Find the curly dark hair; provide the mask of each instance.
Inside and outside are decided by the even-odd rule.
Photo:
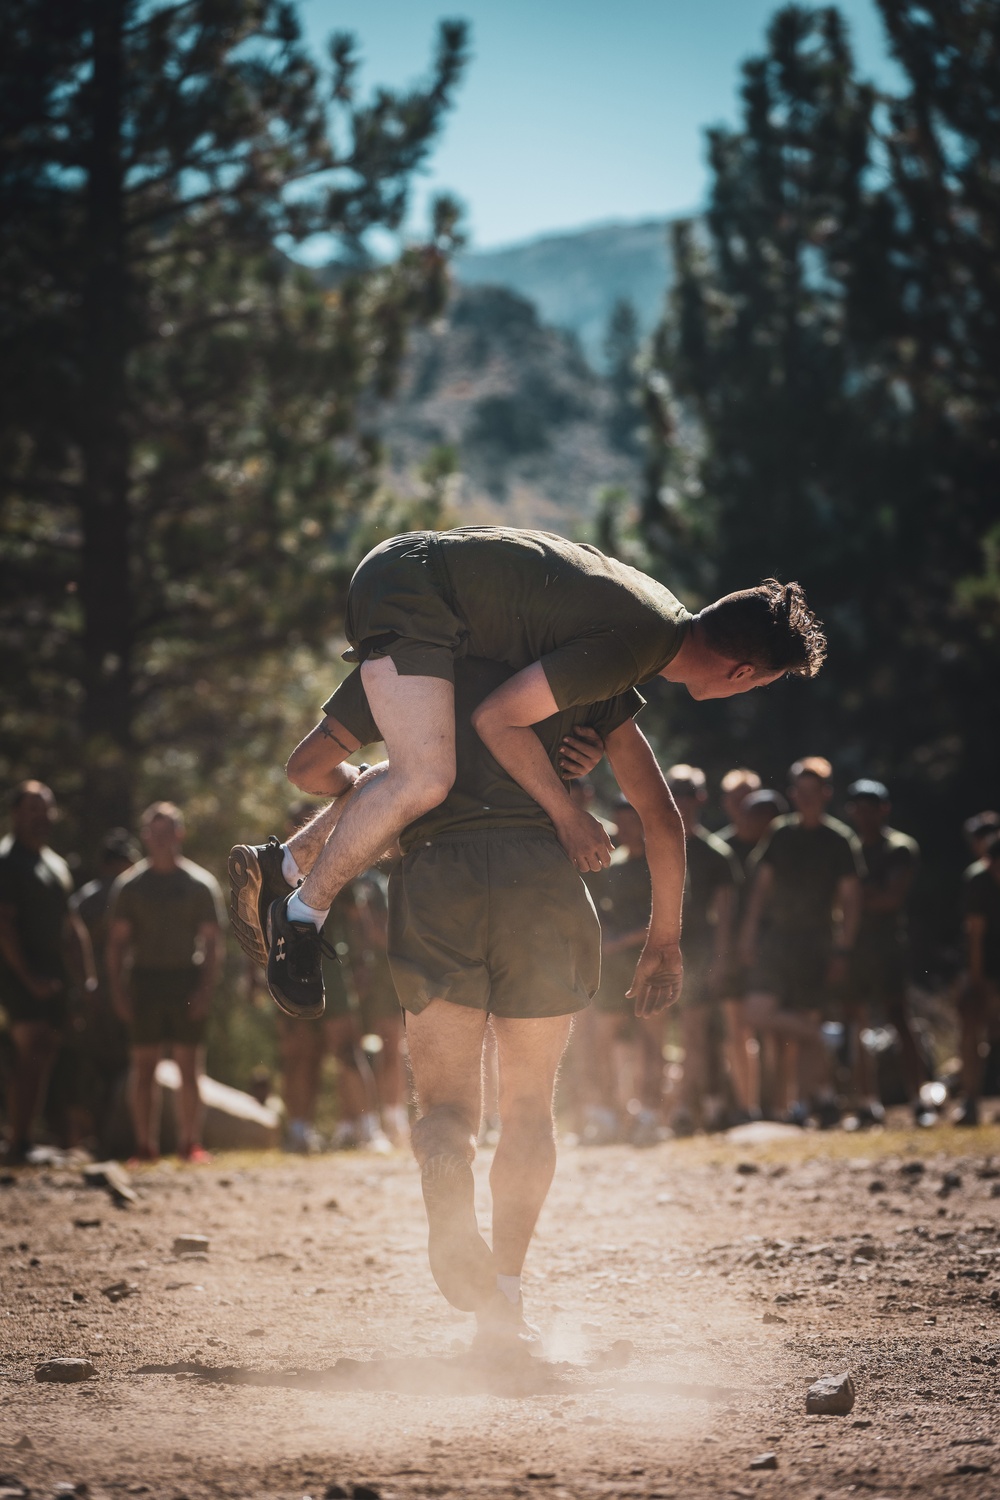
[[[702,610],[698,618],[709,646],[722,657],[735,662],[749,662],[763,673],[784,672],[788,675],[812,678],[816,676],[827,654],[827,645],[821,622],[808,606],[802,586],[797,581],[784,584],[772,577],[754,587],[729,594]]]

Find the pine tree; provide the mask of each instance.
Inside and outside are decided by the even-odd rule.
[[[980,570],[997,493],[997,234],[1000,5],[994,0],[880,1],[893,47],[908,84],[899,98],[882,95],[857,75],[844,22],[835,10],[785,6],[771,22],[767,53],[744,66],[742,125],[708,135],[713,184],[706,225],[679,225],[673,237],[677,274],[670,313],[655,337],[653,373],[661,384],[661,403],[677,402],[698,427],[700,448],[693,466],[668,430],[646,501],[646,535],[661,553],[665,574],[706,598],[769,573],[800,577],[830,628],[831,658],[817,684],[787,684],[764,697],[718,706],[703,746],[713,758],[750,757],[775,776],[796,753],[829,752],[845,774],[881,773],[915,801],[933,797],[949,818],[960,800],[985,796],[990,779],[984,710],[991,667],[963,580]],[[688,463],[685,482],[670,482]]]
[[[457,233],[455,205],[439,202],[431,236],[384,267],[367,262],[363,237],[375,226],[397,231],[405,218],[409,181],[433,142],[461,74],[466,36],[460,22],[442,25],[430,82],[412,91],[357,97],[357,48],[348,36],[333,37],[325,71],[307,53],[293,6],[272,0],[10,0],[0,15],[0,489],[4,529],[0,629],[13,774],[64,772],[70,744],[80,772],[77,794],[91,831],[129,818],[132,787],[144,747],[164,736],[209,760],[225,742],[225,710],[252,690],[254,657],[335,628],[348,559],[345,543],[372,484],[378,454],[362,419],[367,405],[391,392],[410,324],[439,310],[446,291],[446,257]],[[321,233],[340,249],[340,270],[327,287],[288,258],[287,250]]]

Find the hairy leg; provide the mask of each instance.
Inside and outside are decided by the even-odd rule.
[[[371,865],[395,841],[406,825],[444,800],[455,779],[454,692],[452,684],[437,678],[398,676],[390,658],[366,661],[361,670],[370,707],[387,747],[388,763],[382,776],[362,778],[344,804],[336,824],[299,892],[304,903],[319,910],[327,909],[342,888]]]
[[[557,1071],[572,1029],[571,1016],[525,1019],[493,1018],[498,1050],[501,1132],[490,1176],[493,1199],[493,1245],[497,1274],[519,1277],[534,1229],[554,1175],[556,1156],[553,1098]]]
[[[131,1051],[131,1068],[129,1084],[129,1097],[136,1147],[139,1153],[158,1153],[159,1143],[155,1117],[155,1070],[162,1053],[161,1046],[134,1046]]]

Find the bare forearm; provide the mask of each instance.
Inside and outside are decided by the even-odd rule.
[[[681,915],[686,869],[686,849],[683,825],[677,811],[664,805],[642,815],[646,844],[646,855],[650,870],[652,899],[649,933],[650,941],[679,942],[681,933]]]
[[[494,722],[479,723],[474,720],[477,730],[490,752],[507,773],[540,805],[558,828],[573,806],[566,786],[553,767],[538,737],[530,727],[505,725]]]

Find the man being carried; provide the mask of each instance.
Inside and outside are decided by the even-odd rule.
[[[504,773],[472,728],[474,708],[510,674],[500,663],[465,660],[456,664],[457,777],[445,802],[408,826],[401,837],[403,856],[389,881],[388,957],[404,1012],[419,1113],[411,1135],[428,1213],[430,1265],[439,1288],[454,1306],[476,1312],[486,1344],[520,1344],[532,1336],[521,1311],[520,1276],[529,1243],[555,1168],[553,1089],[574,1013],[586,1006],[600,979],[600,929],[589,894],[561,848],[552,822],[540,805]],[[682,825],[651,750],[632,720],[643,700],[632,690],[593,707],[577,706],[551,717],[532,732],[567,803],[569,795],[558,774],[564,735],[585,723],[602,736],[617,779],[644,821],[652,877],[653,917],[648,941],[659,949],[678,942],[684,866]],[[471,1167],[482,1107],[482,1052],[488,1024],[495,1032],[499,1059],[501,1134],[491,1172],[493,1203],[492,1250],[478,1234]],[[286,899],[290,881],[307,872],[336,815],[360,793],[355,790],[281,847],[275,843],[255,851],[272,902]],[[327,718],[354,747],[378,735],[356,672],[326,705]],[[290,762],[290,774],[303,791],[328,791],[335,762],[320,734],[307,740]],[[662,989],[634,986],[637,1013],[664,1004]],[[390,774],[384,764],[364,772],[363,786]]]
[[[477,526],[444,533],[415,532],[383,543],[363,560],[352,580],[345,623],[373,715],[388,754],[388,770],[353,798],[302,887],[275,911],[270,923],[267,978],[273,998],[292,1015],[318,1015],[323,1003],[319,932],[335,894],[370,865],[410,822],[441,804],[455,780],[454,666],[457,655],[503,662],[513,674],[476,709],[475,727],[497,762],[546,811],[564,849],[579,872],[602,868],[612,855],[603,825],[572,804],[530,726],[561,710],[615,697],[658,675],[685,685],[696,699],[732,696],[790,673],[812,677],[826,652],[824,637],[797,584],[781,585],[773,580],[718,601],[694,617],[660,583],[594,549],[549,533]],[[677,997],[681,962],[675,944],[658,950],[646,943],[637,968],[638,984],[659,1005]],[[240,923],[252,927],[261,876],[245,845],[234,850],[234,898]],[[325,748],[339,765],[353,748],[333,725]],[[345,789],[342,779],[326,788],[336,793]]]

